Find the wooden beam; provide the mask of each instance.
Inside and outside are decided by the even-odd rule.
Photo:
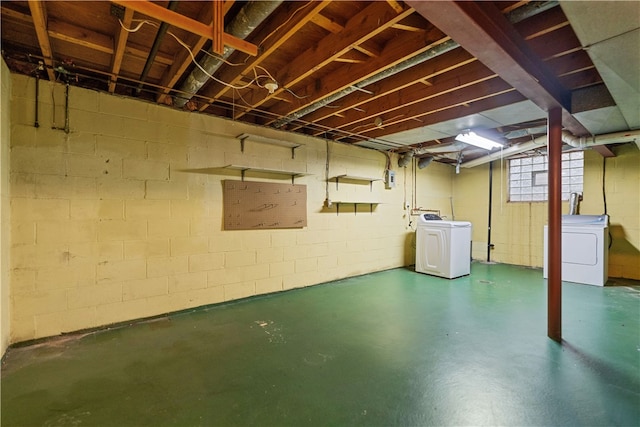
[[[455,72],[448,75],[439,75],[443,78],[426,85],[425,78],[418,80],[413,84],[406,86],[402,85],[398,90],[390,90],[373,96],[367,104],[362,103],[358,105],[365,105],[366,113],[352,110],[348,110],[343,120],[332,117],[327,118],[321,125],[337,129],[341,129],[356,123],[370,121],[375,117],[382,114],[400,111],[415,104],[425,105],[425,108],[440,108],[448,103],[455,104],[460,102],[459,91],[463,89],[473,97],[494,90],[500,91],[506,88],[503,82],[491,71],[477,61],[473,61],[465,66],[457,67]],[[401,75],[397,82],[402,83]],[[345,106],[343,105],[339,111],[343,110]]]
[[[36,33],[46,68],[47,74],[50,81],[55,81],[55,73],[53,69],[53,54],[47,30],[47,16],[45,7],[45,3],[39,0],[29,0],[28,3]]]
[[[354,49],[359,51],[370,57],[379,57],[381,53],[381,49],[373,40],[369,40],[360,44],[352,46]]]
[[[464,105],[469,105],[482,100],[494,97],[501,94],[507,93],[514,90],[508,84],[493,75],[476,80],[470,75],[470,81],[462,87],[463,91],[451,86],[455,79],[448,85],[448,89],[439,94],[434,88],[424,88],[417,93],[431,94],[422,97],[418,95],[413,98],[406,98],[412,93],[411,88],[407,88],[403,93],[397,93],[394,99],[388,101],[400,107],[388,110],[368,109],[366,114],[373,117],[382,113],[391,113],[397,110],[405,115],[402,119],[392,122],[387,121],[386,125],[402,122],[410,118],[420,118],[441,111]],[[405,107],[405,98],[407,103]]]
[[[157,102],[161,103],[165,102],[170,91],[180,79],[184,73],[193,62],[191,56],[185,49],[181,49],[176,55],[171,67],[165,73],[160,84],[163,86],[162,92],[158,97]],[[192,46],[191,50],[198,53],[204,46],[209,39],[206,37],[200,37],[196,38],[196,35],[192,35],[193,40],[188,45]],[[210,7],[203,7],[197,19],[200,21],[206,22],[209,18],[213,23],[212,16],[212,11]],[[223,11],[225,15],[234,4],[235,0],[228,0],[224,2]],[[204,103],[203,110],[207,108],[208,104]]]
[[[220,80],[230,83],[231,85],[235,85],[246,76],[253,73],[253,70],[272,55],[277,52],[281,46],[297,34],[300,29],[310,22],[326,7],[332,2],[325,0],[323,1],[313,2],[313,8],[311,9],[297,21],[290,22],[288,27],[284,27],[280,30],[282,34],[275,38],[270,38],[270,32],[268,36],[268,43],[261,44],[262,51],[258,57],[254,58],[242,69],[238,70],[239,67],[230,67],[233,69],[221,70]],[[230,90],[230,86],[217,86],[208,90],[204,96],[209,97],[212,101],[222,96]],[[203,106],[199,111],[204,111],[208,106]]]
[[[338,34],[331,34],[321,40],[315,45],[301,54],[276,74],[276,80],[281,87],[273,94],[278,95],[287,88],[291,88],[349,51],[353,46],[373,38],[379,34],[413,13],[414,9],[408,8],[398,15],[385,4],[380,2],[373,2],[349,20],[345,26],[345,30]],[[274,95],[265,94],[260,91],[254,91],[243,97],[252,107],[237,114],[235,119],[240,118],[253,108],[256,108],[271,99]]]
[[[121,66],[129,33],[123,28],[121,26],[116,37],[115,48],[112,60],[111,71],[114,76],[109,82],[108,91],[112,94],[115,90],[117,77],[120,71]],[[131,25],[134,12],[133,9],[125,8],[124,15],[122,22],[125,28],[129,28]]]
[[[63,41],[112,55],[114,52],[114,42],[112,38],[108,36],[53,19],[48,19],[48,34],[50,39]],[[2,15],[6,15],[24,22],[32,24],[33,20],[30,15],[15,11],[2,5],[1,11]],[[138,45],[128,43],[126,47],[125,53],[145,60],[148,55],[148,51]],[[164,65],[172,65],[173,59],[163,54],[159,54],[155,60]]]
[[[149,1],[123,0],[110,0],[114,3],[134,10],[135,11],[187,31],[209,39],[213,38],[213,32],[212,25],[208,25],[162,7]],[[253,56],[257,55],[257,46],[229,34],[223,32],[223,41],[225,45]]]
[[[588,130],[576,119],[568,111],[569,94],[530,50],[520,35],[492,2],[427,2],[415,0],[407,0],[408,4],[414,7],[420,14],[447,34],[521,93],[545,111],[557,108],[561,108],[564,126],[578,137],[589,134]]]
[[[67,23],[51,19],[48,23],[48,33],[50,38],[67,42],[80,46],[108,54],[113,54],[113,39],[106,35],[88,31],[86,29],[74,26]]]
[[[601,156],[606,158],[611,157],[616,157],[616,154],[606,145],[596,145],[591,148],[595,151],[598,152]]]
[[[299,111],[319,101],[342,91],[357,84],[370,77],[378,74],[385,70],[391,69],[402,62],[421,54],[448,39],[439,30],[433,29],[420,33],[407,32],[390,40],[385,46],[379,57],[371,58],[362,66],[356,68],[352,67],[342,67],[332,71],[330,75],[321,78],[316,81],[308,83],[306,87],[298,88],[297,93],[306,95],[304,100],[299,100],[294,104],[295,108],[291,109],[289,105],[275,105],[270,110],[277,117],[286,117]],[[416,66],[410,68],[421,68]]]
[[[396,12],[397,13],[402,13],[403,9],[402,5],[397,1],[395,0],[387,0],[387,2]]]
[[[344,27],[333,20],[330,19],[321,14],[317,14],[311,17],[310,21],[322,28],[334,34],[338,33],[344,29]]]
[[[560,343],[562,339],[562,285],[561,281],[562,261],[562,245],[561,241],[562,231],[561,217],[562,201],[562,147],[562,112],[559,107],[548,110],[548,144],[547,148],[548,156],[548,238],[547,264],[548,268],[547,293],[547,316],[548,320],[547,331],[548,337]]]
[[[525,100],[526,98],[518,92],[512,89],[508,89],[503,92],[482,96],[475,99],[465,100],[460,102],[455,105],[451,104],[447,105],[443,104],[440,108],[436,108],[425,111],[421,104],[416,104],[418,109],[414,108],[411,112],[407,112],[407,116],[401,119],[396,120],[392,123],[386,124],[384,130],[377,128],[366,132],[368,138],[372,138],[383,137],[387,135],[419,127],[431,125],[445,121],[455,119],[484,111],[501,106],[507,105]]]
[[[224,19],[223,2],[220,0],[212,0],[213,5],[212,10],[212,22],[211,26],[212,30],[212,49],[213,53],[220,55],[224,55],[224,41],[223,37],[224,33]]]
[[[463,71],[458,71],[461,67],[465,67],[469,64],[474,63],[478,64],[477,60],[462,49],[456,49],[426,62],[419,67],[412,67],[394,76],[368,86],[368,89],[374,92],[373,96],[358,91],[346,96],[340,100],[341,109],[327,111],[327,109],[320,109],[304,117],[306,121],[315,122],[321,121],[327,119],[331,121],[331,127],[340,125],[331,118],[336,112],[344,112],[348,116],[355,113],[350,110],[391,94],[409,87],[425,79],[432,79],[438,76],[444,76],[448,72],[456,70],[456,74]],[[485,69],[487,68],[481,65]]]

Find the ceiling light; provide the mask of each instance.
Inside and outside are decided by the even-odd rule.
[[[271,80],[264,84],[264,86],[269,92],[269,94],[273,94],[278,88],[278,83],[273,80]]]
[[[458,134],[455,139],[462,142],[481,148],[488,150],[490,150],[494,148],[498,148],[502,147],[502,144],[487,138],[478,135],[474,132],[468,131]]]
[[[414,151],[410,151],[400,156],[398,160],[398,166],[401,167],[406,167],[410,162],[414,155]]]
[[[433,156],[428,156],[426,157],[420,158],[418,161],[418,168],[421,169],[422,169],[428,166],[433,160]]]

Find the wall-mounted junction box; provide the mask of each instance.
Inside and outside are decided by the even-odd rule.
[[[385,188],[388,189],[395,188],[396,184],[396,176],[395,171],[389,170],[386,171],[385,182]]]

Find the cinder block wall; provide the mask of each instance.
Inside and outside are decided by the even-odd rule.
[[[640,152],[634,144],[625,144],[614,148],[617,157],[606,159],[605,187],[610,226],[613,242],[609,252],[609,277],[640,279],[640,166]],[[493,174],[492,242],[496,247],[491,253],[491,261],[535,267],[543,267],[543,228],[548,218],[548,206],[547,202],[507,203],[508,165],[506,161],[501,164],[495,161]],[[488,193],[489,169],[488,164],[469,169],[464,169],[453,179],[455,214],[470,218],[474,225],[473,238],[473,258],[487,260]],[[599,215],[604,213],[602,189],[602,170],[603,158],[596,152],[588,149],[585,153],[584,180],[584,199],[581,205],[581,214]],[[561,205],[563,214],[568,213],[568,202]]]
[[[610,230],[612,241],[610,250],[609,267],[609,276],[614,277],[640,279],[640,151],[635,144],[626,144],[612,148],[617,157],[604,158],[592,150],[585,153],[585,171],[584,199],[581,203],[581,214],[604,214],[603,177],[606,198],[607,212],[610,217]]]
[[[9,163],[11,128],[10,119],[11,75],[6,64],[3,59],[0,63],[0,78],[1,82],[0,99],[0,357],[3,355],[10,342],[10,267],[9,263],[10,247],[10,205],[9,182]]]
[[[329,176],[344,174],[382,178],[387,157],[379,152],[253,126],[74,87],[70,87],[70,133],[51,129],[52,124],[64,126],[64,86],[41,82],[39,128],[33,127],[35,80],[13,74],[11,173],[11,341],[17,342],[256,295],[310,285],[413,263],[412,233],[402,204],[406,189],[400,181],[395,189],[386,191],[382,180],[369,185],[327,182],[327,148],[329,152]],[[239,172],[217,172],[210,168],[230,164],[303,171],[310,174],[295,181],[307,186],[308,227],[302,229],[239,231],[222,231],[222,179],[240,179]],[[292,160],[290,149],[247,141],[243,154],[236,135],[250,133],[304,144]],[[420,174],[420,187],[429,192],[433,182],[450,182],[449,168],[442,167]],[[327,190],[331,200],[379,200],[371,214],[369,205],[347,205],[324,207]],[[273,182],[290,182],[266,174],[246,179]]]

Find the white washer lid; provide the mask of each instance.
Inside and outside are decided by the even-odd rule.
[[[459,221],[437,220],[423,220],[418,224],[421,226],[433,228],[462,228],[471,227],[471,223],[467,221]]]

